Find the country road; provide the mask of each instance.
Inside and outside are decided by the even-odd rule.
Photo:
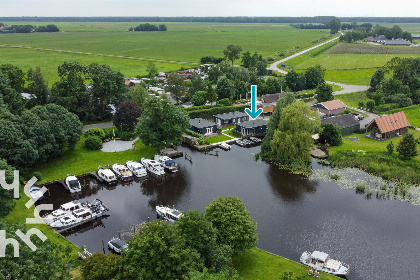
[[[269,68],[268,69],[275,71],[277,71],[284,74],[287,74],[287,72],[279,68],[278,65],[284,62],[301,55],[319,47],[338,39],[340,37],[336,37],[334,38],[317,45],[297,53],[288,57],[282,59],[271,64]],[[350,85],[344,84],[328,81],[326,81],[326,83],[340,86],[343,88],[342,90],[333,92],[334,95],[342,94],[361,91],[367,90],[370,86],[354,85]]]

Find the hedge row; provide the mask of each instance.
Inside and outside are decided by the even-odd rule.
[[[187,111],[189,110],[186,111],[191,119],[198,118],[208,119],[212,119],[214,115],[231,112],[237,111],[242,112],[244,112],[245,108],[246,108],[250,107],[247,105],[242,105],[238,106],[232,106],[214,107],[202,109]]]

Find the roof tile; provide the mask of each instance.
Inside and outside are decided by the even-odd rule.
[[[380,129],[381,133],[384,133],[399,129],[401,128],[410,126],[410,124],[404,113],[405,112],[399,112],[393,114],[379,117],[374,120],[377,124],[379,129]]]

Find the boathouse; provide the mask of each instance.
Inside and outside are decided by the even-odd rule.
[[[404,113],[405,112],[399,112],[393,114],[381,116],[371,121],[366,127],[369,132],[370,137],[383,140],[397,136],[402,135],[408,132],[408,128],[410,124]]]
[[[267,121],[262,119],[254,119],[256,120],[247,121],[236,125],[236,130],[242,133],[242,136],[262,136],[266,134],[267,125]]]
[[[220,127],[224,126],[228,126],[238,124],[249,120],[249,115],[243,112],[240,112],[236,111],[234,112],[226,113],[222,114],[214,115],[214,122]]]
[[[190,122],[190,130],[191,130],[200,134],[204,135],[208,135],[217,133],[217,124],[206,120],[201,118],[196,118],[194,119],[190,119],[189,124]]]

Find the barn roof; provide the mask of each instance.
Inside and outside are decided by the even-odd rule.
[[[369,127],[374,123],[376,123],[381,133],[385,133],[402,128],[410,126],[410,124],[404,113],[405,112],[399,112],[397,113],[396,113],[379,117],[373,120],[367,127]]]

